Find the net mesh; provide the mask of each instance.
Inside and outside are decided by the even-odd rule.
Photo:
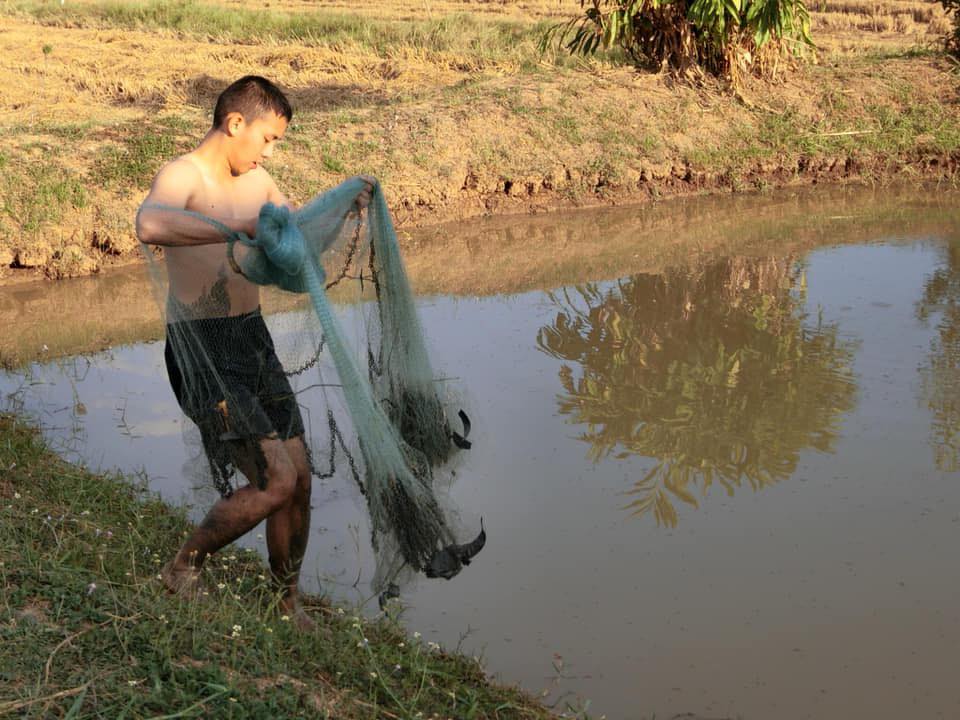
[[[450,471],[457,449],[468,447],[469,423],[461,410],[463,436],[452,430],[449,418],[458,410],[450,393],[437,384],[384,194],[376,185],[364,220],[354,203],[365,182],[354,178],[314,198],[296,212],[267,203],[262,207],[254,239],[197,212],[155,205],[145,206],[176,223],[202,222],[218,229],[226,243],[166,248],[167,369],[180,406],[197,425],[216,489],[226,497],[232,492],[238,470],[262,487],[265,465],[258,439],[273,431],[285,439],[305,433],[314,474],[326,478],[334,473],[340,455],[367,501],[377,567],[373,584],[378,593],[391,588],[406,568],[435,577],[453,577],[481,547],[486,534],[466,545],[457,545],[449,509],[442,510],[435,491],[436,473]],[[328,398],[325,442],[305,427],[289,376],[318,372],[325,355],[336,369],[339,383],[315,382],[310,387],[336,386],[350,421],[350,433],[345,433]],[[272,286],[308,300],[312,313],[288,314],[293,320],[279,332],[269,333],[260,311],[258,286]],[[372,301],[361,305],[359,329],[352,333],[344,328],[329,296],[350,283],[373,295]],[[329,453],[329,467],[318,468],[317,455]],[[278,343],[294,350],[277,353]]]

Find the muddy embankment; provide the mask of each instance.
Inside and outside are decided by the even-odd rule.
[[[762,162],[739,172],[697,170],[686,164],[664,163],[643,167],[630,183],[613,182],[601,172],[585,175],[578,170],[561,168],[552,174],[507,177],[487,172],[469,172],[457,192],[440,191],[431,201],[421,197],[406,197],[392,204],[398,231],[405,237],[436,237],[444,233],[471,234],[474,222],[456,228],[456,222],[504,217],[504,229],[518,224],[527,229],[541,224],[524,217],[566,210],[629,206],[628,214],[650,214],[654,217],[673,212],[672,204],[660,210],[660,201],[716,195],[730,198],[777,189],[800,189],[817,185],[883,187],[906,180],[918,187],[954,188],[960,165],[960,150],[936,155],[918,152],[912,157],[862,159],[854,156],[801,157],[794,162]],[[94,275],[105,270],[143,263],[143,255],[130,230],[91,229],[86,233],[80,226],[65,236],[61,231],[55,239],[33,241],[0,249],[0,288],[44,278],[56,280]],[[619,249],[609,247],[602,254],[615,254]],[[509,272],[501,284],[511,285]],[[762,213],[763,202],[755,208]],[[542,224],[556,225],[552,219]]]

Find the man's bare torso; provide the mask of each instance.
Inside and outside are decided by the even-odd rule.
[[[259,307],[259,287],[231,269],[228,259],[226,244],[213,244],[164,248],[170,285],[168,311],[172,316],[168,320],[229,316],[251,312]],[[192,188],[186,209],[205,215],[220,218],[256,217],[260,209],[268,200],[272,182],[262,167],[232,178],[225,183],[216,183],[200,162],[192,157],[192,153],[178,158],[175,162],[192,164],[195,169],[196,187]],[[239,247],[235,250],[239,256],[242,251]]]

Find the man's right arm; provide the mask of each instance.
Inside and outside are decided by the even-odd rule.
[[[178,210],[185,210],[202,182],[199,170],[189,160],[179,159],[171,162],[162,168],[155,178],[147,197],[141,205],[136,216],[136,232],[141,243],[166,246],[186,246],[212,244],[227,241],[222,232],[211,224]],[[250,236],[255,235],[257,218],[240,219],[215,217],[215,219],[233,230],[243,232]]]

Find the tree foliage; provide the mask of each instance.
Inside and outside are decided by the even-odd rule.
[[[698,67],[736,81],[744,70],[765,72],[774,68],[784,48],[796,52],[812,47],[809,13],[804,0],[579,0],[583,12],[576,17],[551,27],[543,37],[542,48],[556,42],[574,54],[590,55],[600,48],[621,47],[636,63],[685,70]]]
[[[946,40],[947,51],[959,57],[960,57],[960,0],[940,0],[942,6],[948,16],[951,16],[952,22],[952,32],[948,33]]]
[[[729,494],[744,483],[757,490],[792,476],[805,448],[831,452],[841,417],[854,406],[856,386],[851,368],[855,345],[841,337],[836,326],[807,321],[802,302],[803,277],[795,261],[777,258],[736,258],[719,260],[700,268],[669,271],[662,275],[636,275],[606,290],[592,284],[552,295],[558,311],[554,322],[540,330],[536,342],[542,351],[565,362],[559,373],[564,392],[558,399],[560,412],[585,428],[579,438],[589,444],[590,459],[652,457],[652,466],[629,488],[629,510],[635,514],[652,513],[659,524],[674,526],[678,521],[674,500],[696,506],[698,497],[716,482]]]

